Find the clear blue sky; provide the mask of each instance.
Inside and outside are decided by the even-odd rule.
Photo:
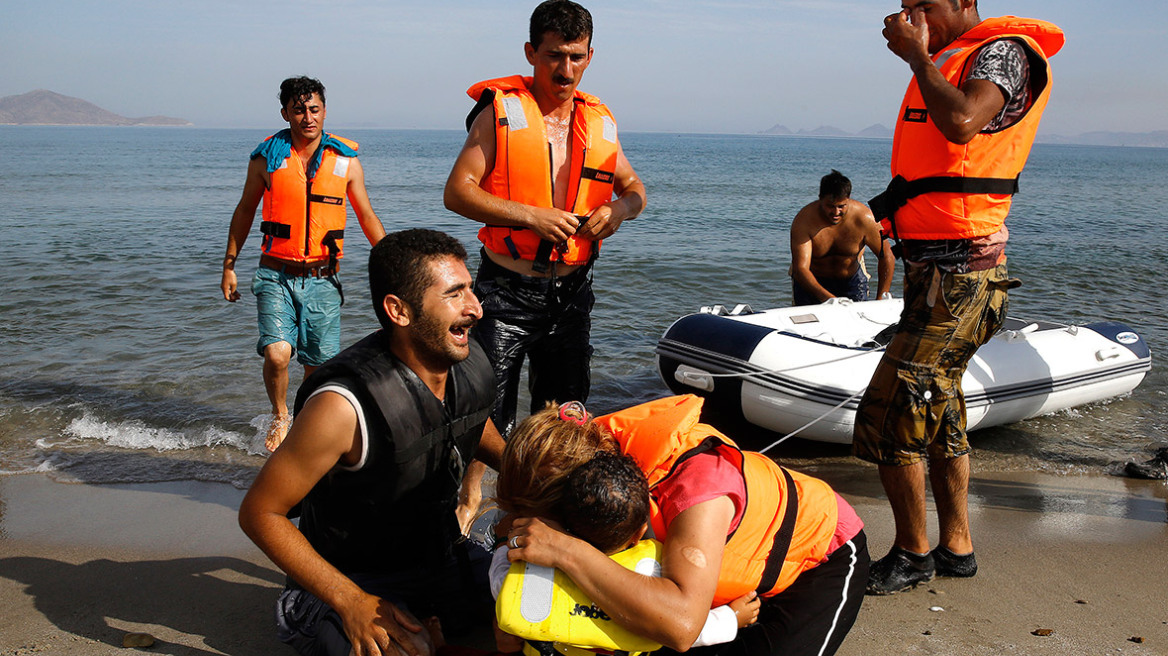
[[[479,79],[529,71],[521,50],[534,1],[430,0],[203,0],[41,0],[6,3],[0,27],[0,97],[42,88],[78,97],[125,116],[168,115],[186,118],[203,127],[268,127],[278,122],[277,83],[286,76],[305,74],[320,78],[327,86],[330,127],[459,128],[470,103],[463,90]],[[896,1],[869,0],[587,0],[595,22],[595,58],[580,87],[607,100],[625,131],[758,132],[779,122],[795,130],[830,124],[854,132],[878,122],[891,127],[909,74],[907,66],[886,49],[880,33],[882,17],[900,7]],[[1168,51],[1168,10],[1162,0],[1109,3],[1092,0],[981,0],[981,16],[1013,14],[1053,20],[1068,33],[1068,46],[1053,61],[1056,87],[1041,132],[1066,135],[1095,130],[1144,131],[1168,129],[1168,77],[1163,64]]]

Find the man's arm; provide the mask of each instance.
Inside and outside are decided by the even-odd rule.
[[[498,471],[505,442],[490,418],[488,418],[473,460],[468,464],[460,488],[458,505],[455,512],[463,535],[468,535],[481,503],[481,481],[487,465]]]
[[[361,443],[356,413],[349,401],[337,394],[325,392],[310,399],[298,415],[286,439],[264,465],[241,504],[239,518],[240,527],[268,557],[294,580],[337,612],[356,655],[398,654],[421,655],[408,634],[419,632],[422,627],[411,620],[393,604],[368,594],[318,554],[303,535],[287,518],[288,511],[305,497],[315,484],[339,462],[353,462],[360,454]]]
[[[266,172],[266,160],[260,156],[250,161],[241,198],[232,216],[221,278],[221,289],[226,301],[234,302],[240,298],[237,277],[234,269],[238,256],[254,222],[255,214],[267,185]]]
[[[350,159],[348,171],[347,194],[348,198],[360,225],[371,245],[375,245],[386,235],[383,225],[372,209],[366,190],[363,168],[358,158],[354,157]]]
[[[474,457],[497,471],[500,467],[502,454],[505,447],[505,441],[492,420],[488,418],[479,444]]]
[[[871,211],[861,203],[857,203],[862,211],[861,216],[864,226],[864,244],[878,256],[878,282],[876,299],[880,299],[890,291],[895,269],[895,257],[892,252],[890,243],[882,235],[879,223],[875,219]]]
[[[1006,98],[1002,90],[995,84],[987,80],[968,80],[959,88],[950,83],[938,70],[928,53],[929,28],[924,8],[918,7],[909,12],[903,11],[886,18],[883,33],[889,49],[909,64],[922,94],[930,117],[946,139],[953,143],[964,144],[972,140],[1005,106]]]
[[[811,236],[804,227],[801,218],[798,214],[792,223],[790,237],[792,259],[791,274],[794,282],[806,292],[812,295],[821,302],[836,297],[820,284],[810,269],[813,247]]]
[[[623,148],[618,145],[618,152],[615,170],[614,191],[618,198],[594,209],[585,222],[577,231],[577,235],[588,239],[599,240],[605,239],[615,233],[623,221],[633,219],[642,212],[646,204],[646,192],[643,184],[624,155]]]
[[[516,520],[510,534],[520,546],[509,551],[508,558],[557,568],[564,572],[602,609],[620,625],[675,650],[685,651],[693,645],[706,621],[716,589],[726,536],[735,508],[729,497],[721,496],[698,504],[681,512],[670,525],[662,556],[662,577],[647,577],[626,569],[587,543],[554,529],[538,519],[522,518]]]
[[[453,166],[444,189],[444,203],[447,209],[483,224],[530,228],[543,239],[558,243],[566,240],[577,231],[580,221],[570,212],[553,208],[540,208],[497,197],[480,188],[481,183],[494,167],[495,153],[494,110],[489,108],[482,111],[473,122],[464,145]]]

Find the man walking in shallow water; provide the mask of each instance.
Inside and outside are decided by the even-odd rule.
[[[940,576],[973,577],[977,572],[968,515],[969,449],[961,379],[974,352],[997,332],[1006,316],[1008,288],[1019,284],[1007,277],[1005,246],[1009,234],[1004,223],[1051,89],[1048,59],[1065,43],[1061,29],[1047,22],[1010,16],[981,20],[975,0],[903,0],[902,11],[885,17],[883,34],[891,51],[908,63],[914,75],[902,105],[894,138],[891,167],[894,178],[885,193],[869,202],[874,213],[895,240],[905,263],[904,309],[894,335],[856,411],[853,446],[854,455],[878,465],[881,481],[893,510],[896,532],[889,554],[871,565],[867,593],[892,594]],[[926,470],[936,503],[940,530],[939,546],[931,551],[926,529]]]
[[[257,352],[264,358],[263,379],[271,407],[271,420],[264,445],[272,452],[283,440],[291,420],[287,406],[288,366],[294,354],[304,367],[306,376],[340,351],[340,307],[344,300],[338,273],[346,218],[345,201],[347,197],[369,242],[375,245],[386,232],[369,204],[356,143],[322,131],[326,114],[324,86],[317,80],[301,76],[283,81],[280,93],[281,115],[289,127],[267,139],[252,152],[242,196],[232,216],[220,287],[226,300],[233,303],[240,298],[234,264],[251,229],[258,205],[263,202],[261,258],[250,288],[257,298],[259,333]]]

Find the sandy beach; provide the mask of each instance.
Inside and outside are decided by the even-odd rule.
[[[229,486],[191,482],[109,486],[58,483],[38,474],[0,477],[0,654],[72,654],[82,656],[128,652],[121,644],[127,632],[147,632],[157,639],[151,653],[190,656],[205,654],[252,655],[294,653],[274,639],[273,603],[284,577],[238,530],[234,515],[243,493]],[[867,598],[856,625],[839,654],[1168,654],[1168,484],[1088,475],[978,474],[975,463],[970,507],[981,573],[970,580],[938,579],[911,592],[884,598]],[[891,515],[874,474],[859,477],[853,467],[847,472],[820,472],[854,505],[866,522],[873,556],[882,556],[892,540]]]

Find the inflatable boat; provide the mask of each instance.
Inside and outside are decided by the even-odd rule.
[[[754,311],[747,306],[709,306],[675,321],[656,346],[660,375],[674,393],[695,393],[709,398],[712,405],[771,431],[824,442],[851,443],[855,410],[901,314],[902,298],[855,303],[833,299],[823,304]],[[1151,351],[1141,336],[1123,323],[1104,321],[1079,326],[1009,318],[1000,332],[976,352],[962,380],[969,430],[1006,424],[1131,392],[1151,368]]]

